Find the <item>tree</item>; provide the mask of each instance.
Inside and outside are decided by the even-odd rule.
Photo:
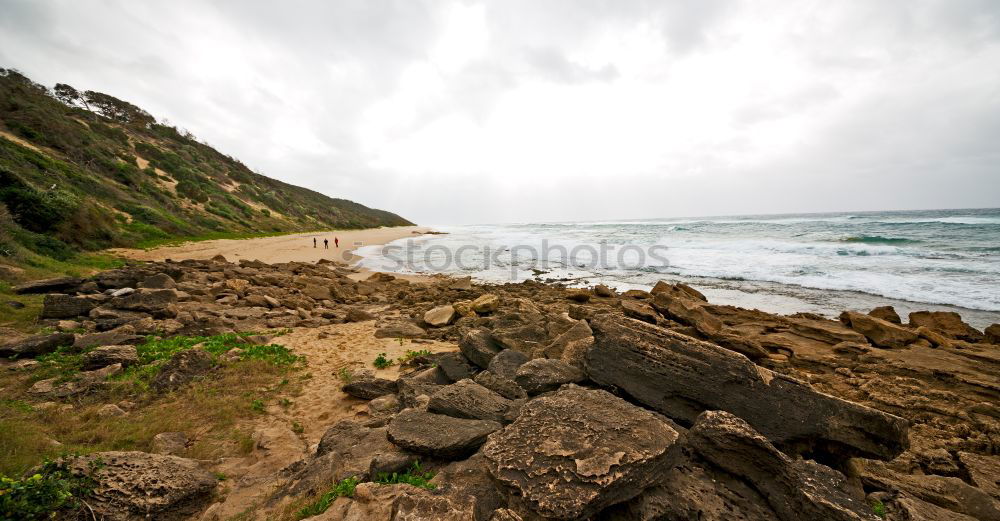
[[[81,93],[73,87],[67,84],[57,83],[54,87],[53,94],[58,100],[69,106],[77,106],[81,104],[90,111],[89,106]]]
[[[147,128],[155,123],[155,119],[149,113],[137,106],[109,95],[94,91],[85,91],[83,94],[83,100],[93,106],[93,110],[110,119],[122,123],[140,126]]]

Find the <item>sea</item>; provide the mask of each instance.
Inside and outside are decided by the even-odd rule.
[[[894,305],[905,321],[908,312],[925,309],[956,311],[978,329],[1000,321],[1000,209],[937,210],[729,216],[624,220],[437,226],[433,228],[442,234],[416,236],[381,246],[365,246],[357,250],[362,267],[399,273],[466,275],[485,283],[517,282],[532,279],[580,287],[602,283],[619,290],[651,288],[658,280],[682,281],[698,288],[713,302],[782,313],[810,312],[832,317],[847,309],[865,311],[877,306]]]

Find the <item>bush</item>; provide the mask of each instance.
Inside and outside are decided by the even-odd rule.
[[[380,353],[374,361],[373,364],[377,369],[384,369],[389,367],[393,365],[393,361],[387,358],[385,353]]]
[[[324,494],[314,503],[300,510],[295,517],[298,519],[303,519],[321,514],[325,512],[336,498],[341,497],[353,497],[356,487],[359,481],[356,477],[349,477],[334,485],[328,492]]]
[[[61,512],[81,511],[84,507],[83,498],[91,495],[94,483],[92,479],[82,476],[76,476],[70,471],[66,462],[58,462],[46,461],[38,472],[23,479],[15,479],[4,476],[0,477],[0,521],[53,519]],[[65,518],[73,518],[73,515],[66,515]]]
[[[379,473],[376,477],[375,482],[381,484],[387,485],[403,483],[430,490],[436,489],[436,485],[430,482],[436,473],[429,471],[425,471],[421,466],[419,460],[416,460],[406,472],[401,474],[395,473],[390,474],[386,473]]]

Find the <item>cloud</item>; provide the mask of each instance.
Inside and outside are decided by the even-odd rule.
[[[125,98],[182,127],[267,175],[401,214],[423,223],[525,221],[995,205],[1000,196],[995,143],[1000,133],[1000,5],[990,0],[930,0],[878,2],[614,1],[605,0],[404,2],[361,0],[332,2],[58,1],[0,0],[0,62],[48,85],[63,82]]]

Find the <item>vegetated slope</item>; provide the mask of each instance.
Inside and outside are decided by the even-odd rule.
[[[79,92],[69,85],[59,84],[51,91],[14,70],[0,68],[0,259],[30,261],[38,255],[64,261],[80,252],[115,246],[136,246],[170,238],[303,231],[330,228],[362,228],[413,224],[400,216],[342,199],[336,199],[254,173],[238,160],[225,155],[172,126],[161,124],[143,109],[108,95],[91,91]]]

